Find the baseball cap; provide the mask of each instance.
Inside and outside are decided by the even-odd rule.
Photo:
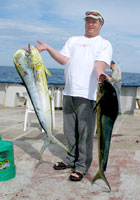
[[[113,61],[111,61],[111,64],[115,64],[115,62]]]
[[[86,19],[90,17],[90,18],[99,19],[101,20],[103,26],[104,22],[104,20],[101,14],[99,14],[101,13],[95,10],[92,11],[88,11],[84,14],[86,15],[85,18]]]

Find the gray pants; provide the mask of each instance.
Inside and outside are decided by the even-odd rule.
[[[64,96],[63,101],[63,107],[64,133],[68,141],[69,151],[70,149],[70,155],[69,152],[64,160],[64,162],[70,165],[75,167],[75,169],[84,173],[86,173],[88,170],[90,166],[92,161],[93,141],[94,132],[95,126],[96,115],[95,110],[93,113],[93,110],[95,106],[95,101],[94,101],[79,97]]]

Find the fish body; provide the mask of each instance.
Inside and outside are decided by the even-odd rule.
[[[92,185],[97,179],[103,179],[108,186],[111,192],[111,188],[105,176],[104,171],[106,171],[109,153],[111,139],[113,127],[116,119],[118,115],[118,101],[116,92],[113,86],[112,85],[106,77],[104,74],[100,75],[98,87],[97,100],[97,104],[96,108],[97,112],[97,131],[98,149],[99,169],[92,181]]]
[[[43,145],[40,152],[40,159],[44,151],[49,145],[50,143],[54,143],[57,144],[67,151],[69,152],[69,150],[59,141],[52,135],[52,123],[53,125],[52,119],[51,98],[49,94],[46,76],[46,72],[49,76],[51,74],[48,70],[43,64],[42,58],[38,51],[35,47],[30,45],[29,50],[21,49],[15,52],[13,59],[16,69],[20,76],[26,88],[34,108],[37,117],[39,121],[41,126],[44,130],[46,133],[46,137]]]

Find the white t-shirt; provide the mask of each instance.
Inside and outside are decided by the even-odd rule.
[[[92,100],[96,100],[97,84],[98,84],[97,79],[97,75],[94,69],[95,60],[96,61],[102,61],[104,62],[108,65],[106,66],[110,65],[111,60],[112,56],[112,47],[109,41],[105,40],[101,36],[97,36],[93,38],[88,38],[84,36],[77,36],[69,38],[69,39],[64,46],[60,52],[60,53],[69,58],[70,58],[68,63],[66,64],[65,69],[65,87],[63,93],[64,95],[81,97],[86,98]]]

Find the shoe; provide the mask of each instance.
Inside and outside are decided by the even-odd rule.
[[[81,181],[83,178],[84,174],[81,172],[77,172],[79,171],[74,170],[70,176],[71,177],[69,177],[71,181]],[[73,175],[76,174],[77,176],[77,177]]]
[[[52,167],[56,170],[63,170],[68,168],[72,168],[72,166],[68,165],[63,162],[58,162]],[[57,164],[57,165],[56,166],[56,164]]]

